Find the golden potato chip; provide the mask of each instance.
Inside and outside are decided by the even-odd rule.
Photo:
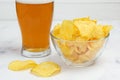
[[[54,27],[53,34],[54,36],[58,37],[60,33],[60,29],[61,25],[59,24],[58,24]]]
[[[53,62],[43,62],[41,63],[35,67],[31,70],[31,73],[37,76],[45,77],[49,77],[59,73],[61,70],[60,66],[57,64]]]
[[[72,20],[74,21],[90,21],[90,17],[85,17],[81,18],[76,18]]]
[[[102,47],[105,41],[104,39],[102,40],[101,40],[90,42],[88,44],[88,49],[93,50],[97,49],[98,47],[98,49]]]
[[[92,33],[92,37],[91,41],[93,39],[98,40],[105,37],[104,35],[103,28],[102,30],[103,26],[101,25],[96,25]]]
[[[72,21],[68,20],[64,20],[60,26],[60,24],[56,25],[53,31],[53,35],[58,38],[70,40],[75,40],[76,36],[80,35],[79,34],[78,30],[75,25],[74,25]]]
[[[94,32],[95,23],[87,21],[75,21],[74,23],[77,27],[79,30],[80,35],[83,39],[87,40],[91,39],[92,35],[93,30]]]
[[[87,54],[82,54],[84,55],[79,55],[78,61],[77,59],[75,62],[76,63],[84,63],[89,61],[91,59],[87,56],[85,55]]]
[[[58,45],[62,51],[64,56],[67,57],[71,56],[70,55],[70,49],[67,45],[67,43],[64,43],[58,42]]]
[[[22,61],[18,60],[14,60],[16,61],[12,61],[8,66],[8,69],[15,71],[25,70],[31,68],[32,68],[37,65],[34,61],[30,60]]]
[[[73,19],[73,22],[78,21],[89,21],[94,23],[98,23],[97,22],[96,20],[91,20],[90,17],[82,17],[84,18],[79,18]]]
[[[64,36],[63,38],[68,40],[72,40],[73,39],[73,35],[76,36],[74,35],[78,33],[76,26],[73,24],[73,22],[69,20],[64,20],[62,23],[60,31],[61,37]]]
[[[112,26],[110,25],[104,25],[103,28],[104,35],[105,37],[108,36],[109,33],[112,28]]]

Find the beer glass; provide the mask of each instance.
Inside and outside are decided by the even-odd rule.
[[[54,4],[54,1],[52,0],[16,0],[16,11],[19,24],[21,32],[22,38],[22,52],[21,52],[23,56],[28,57],[43,57],[49,55],[51,50],[50,49],[49,36],[50,28],[52,20]]]

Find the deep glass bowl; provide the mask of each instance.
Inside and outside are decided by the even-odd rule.
[[[73,41],[60,39],[56,37],[52,34],[52,32],[50,33],[52,41],[52,42],[57,52],[64,62],[68,65],[74,66],[77,67],[83,67],[88,66],[92,64],[96,61],[103,51],[103,48],[104,50],[106,44],[108,40],[109,34],[108,36],[104,38],[99,40],[87,41]]]

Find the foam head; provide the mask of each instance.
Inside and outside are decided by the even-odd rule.
[[[17,2],[29,4],[41,4],[53,2],[55,0],[16,0]]]

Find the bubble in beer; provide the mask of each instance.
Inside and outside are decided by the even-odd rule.
[[[53,0],[16,0],[17,2],[29,4],[41,4],[53,2]]]

